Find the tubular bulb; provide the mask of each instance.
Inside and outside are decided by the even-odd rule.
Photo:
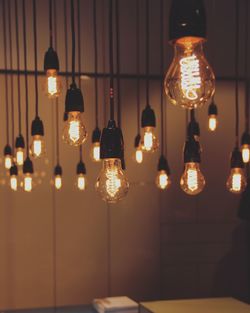
[[[143,161],[143,152],[141,146],[138,146],[135,151],[135,159],[138,164],[141,164]]]
[[[99,162],[101,160],[100,157],[100,142],[94,142],[93,144],[92,142],[91,153],[91,157],[92,161],[97,162]]]
[[[5,169],[9,170],[11,168],[12,164],[12,156],[10,155],[5,155],[4,158]]]
[[[46,72],[45,84],[44,89],[47,96],[51,99],[58,97],[61,93],[62,89],[62,86],[60,78],[56,69],[48,69]]]
[[[18,166],[22,166],[24,162],[24,149],[20,147],[18,148],[16,148],[16,162]]]
[[[180,185],[183,191],[189,195],[196,195],[198,194],[204,189],[205,185],[205,180],[203,174],[201,173],[199,163],[189,162],[190,163],[185,163],[185,169],[180,181]]]
[[[56,190],[61,190],[62,186],[62,176],[60,175],[55,175],[54,180],[54,185]]]
[[[148,152],[152,152],[156,151],[159,145],[158,141],[154,132],[155,131],[155,127],[147,126],[143,128],[142,140],[141,141],[141,146],[143,150],[143,151]]]
[[[31,173],[27,173],[25,174],[24,175],[24,184],[23,182],[24,191],[29,192],[31,192],[33,187],[33,182],[32,175]]]
[[[45,145],[44,136],[38,135],[34,135],[32,138],[32,140],[30,148],[30,152],[33,158],[38,158],[42,157],[45,153]]]
[[[243,161],[245,164],[250,162],[250,145],[246,144],[243,144],[241,148],[242,156]]]
[[[216,130],[218,122],[217,117],[216,115],[210,115],[209,117],[208,126],[210,131],[214,132]]]
[[[11,175],[10,180],[10,187],[13,191],[17,191],[18,187],[18,183],[17,176],[15,175]]]
[[[239,194],[243,192],[245,189],[247,185],[247,181],[244,172],[245,171],[241,168],[233,167],[235,168],[231,168],[231,171],[228,179],[226,185],[228,190],[233,193],[235,194]]]
[[[168,189],[171,183],[170,177],[165,170],[161,170],[159,171],[158,172],[158,173],[156,177],[156,185],[159,189],[164,190]]]
[[[86,189],[86,179],[84,174],[83,173],[79,173],[77,176],[77,186],[78,190],[83,191]]]
[[[65,126],[63,132],[63,140],[70,145],[77,146],[81,145],[86,139],[87,137],[87,133],[84,125],[82,121],[81,112],[69,112],[68,114],[68,118],[65,122]]]

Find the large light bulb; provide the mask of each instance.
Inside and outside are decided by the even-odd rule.
[[[250,161],[250,145],[246,144],[245,144],[243,145],[242,145],[241,149],[243,162],[245,163],[249,163]]]
[[[13,191],[17,191],[18,186],[18,182],[17,177],[16,175],[11,175],[10,178],[10,187]]]
[[[215,90],[215,78],[212,70],[205,57],[203,52],[202,41],[200,38],[190,37],[185,37],[178,39],[175,43],[175,55],[172,63],[166,75],[164,84],[165,88],[165,92],[171,103],[175,105],[179,105],[185,108],[192,109],[200,107],[209,101],[213,95]]]
[[[201,173],[199,163],[189,162],[185,164],[185,169],[180,181],[180,185],[183,191],[188,194],[191,195],[196,195],[198,194],[204,189],[205,185],[205,180],[203,174]]]
[[[129,188],[129,184],[127,179],[121,167],[121,159],[109,158],[111,159],[103,159],[103,168],[101,171],[96,183],[96,188],[103,200],[110,203],[114,203],[121,199],[125,197],[127,193]]]
[[[12,156],[10,155],[5,155],[4,157],[4,161],[5,169],[9,170],[11,168],[12,164]]]
[[[209,115],[208,126],[210,131],[212,131],[212,132],[216,130],[218,123],[217,119],[217,115]]]
[[[81,117],[81,112],[69,112],[67,121],[65,121],[65,126],[63,132],[63,140],[67,143],[74,146],[78,146],[82,144],[86,139],[87,137],[87,133]]]
[[[28,173],[24,174],[24,181],[23,185],[24,191],[29,192],[31,192],[33,187],[32,175],[31,173]]]
[[[242,168],[231,168],[231,171],[228,179],[226,185],[228,190],[233,193],[235,194],[239,194],[243,192],[245,189],[247,185],[247,181],[245,176],[244,171]]]
[[[77,186],[78,190],[83,191],[86,189],[86,179],[84,174],[82,173],[81,173],[77,175]]]
[[[18,148],[16,148],[16,161],[17,165],[22,166],[24,162],[24,149],[20,147]]]
[[[156,177],[156,185],[159,189],[164,190],[168,188],[169,188],[169,187],[171,183],[170,177],[165,170],[161,170],[159,171],[158,172],[158,173]]]
[[[44,136],[38,135],[34,135],[32,138],[31,146],[30,147],[30,151],[31,155],[35,158],[39,158],[43,156],[45,153],[45,145]]]
[[[141,146],[138,146],[135,151],[135,159],[138,164],[141,164],[143,161],[143,152]]]
[[[60,78],[58,75],[58,74],[57,70],[53,69],[48,69],[46,72],[45,84],[44,88],[45,92],[49,98],[53,98],[57,97],[61,94],[62,86]]]
[[[91,153],[91,157],[92,161],[97,162],[99,162],[101,160],[100,157],[100,142],[94,142],[93,144],[92,142]]]
[[[60,175],[55,175],[54,180],[54,185],[56,189],[56,190],[60,190],[62,187],[62,176]]]
[[[152,152],[156,151],[159,145],[158,141],[155,134],[154,133],[155,127],[148,126],[143,128],[142,140],[141,141],[141,146],[143,150],[143,151],[148,152]]]

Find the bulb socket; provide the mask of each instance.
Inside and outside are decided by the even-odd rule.
[[[138,135],[135,137],[134,143],[134,147],[137,148],[140,146],[141,139],[141,135],[140,134],[136,134]]]
[[[65,102],[65,111],[66,113],[73,112],[84,112],[84,102],[82,93],[80,89],[78,88],[77,87],[75,83],[72,83],[67,91]]]
[[[245,131],[242,136],[241,139],[241,145],[250,145],[250,134],[246,131]]]
[[[201,161],[200,151],[200,147],[199,142],[197,142],[194,138],[194,136],[189,136],[187,141],[185,142],[184,149],[184,163],[189,163],[191,162],[196,163],[200,163]]]
[[[62,176],[62,167],[58,164],[57,164],[54,169],[54,176]]]
[[[192,137],[193,136],[201,137],[200,136],[200,130],[199,123],[194,119],[193,119],[189,122],[187,130],[188,136]]]
[[[115,126],[117,125],[116,124],[114,120],[109,120],[107,127],[103,129],[101,136],[100,149],[100,158],[102,159],[113,158],[117,158],[122,159],[124,152],[124,145],[122,132],[120,128]]]
[[[17,176],[18,174],[18,169],[16,165],[14,164],[13,164],[10,169],[10,176]]]
[[[92,135],[92,143],[95,143],[100,142],[101,133],[101,129],[100,131],[99,127],[97,127],[93,130]]]
[[[20,134],[17,138],[16,136],[15,147],[16,148],[23,148],[24,150],[25,146],[24,137]]]
[[[218,109],[215,103],[213,101],[209,106],[208,110],[208,114],[209,116],[212,115],[218,115]]]
[[[85,175],[86,173],[86,168],[84,163],[81,159],[80,161],[77,165],[76,171],[77,175],[81,174]]]
[[[45,54],[44,59],[44,69],[45,71],[54,69],[55,70],[59,71],[59,61],[57,53],[52,47],[49,47]]]
[[[124,156],[121,158],[121,166],[122,170],[126,170],[126,164]]]
[[[174,43],[177,40],[184,37],[196,37],[206,39],[206,14],[204,5],[202,0],[172,0],[170,11],[169,20],[169,40]]]
[[[164,155],[161,155],[159,159],[158,164],[157,170],[159,171],[163,170],[168,174],[166,175],[170,175],[170,170],[167,159],[166,159]]]
[[[31,135],[33,136],[37,135],[44,136],[44,128],[42,120],[41,120],[37,115],[33,121],[32,120],[31,131]]]
[[[244,162],[243,164],[242,154],[239,149],[238,147],[235,147],[231,155],[231,168],[244,168]]]
[[[10,145],[8,143],[4,148],[4,156],[8,155],[12,155],[12,150]]]
[[[26,174],[33,174],[34,172],[33,164],[30,158],[28,157],[27,157],[24,162],[23,167],[23,173]]]
[[[143,111],[142,110],[141,122],[141,126],[142,128],[147,127],[156,127],[156,119],[154,111],[150,106],[151,105],[147,105]]]

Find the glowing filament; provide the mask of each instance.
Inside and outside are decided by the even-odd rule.
[[[141,149],[142,148],[137,148],[135,154],[135,158],[137,163],[141,164],[143,161],[143,153]]]
[[[86,188],[86,182],[85,178],[83,174],[79,174],[77,178],[77,186],[79,190],[85,190]]]
[[[18,187],[17,181],[17,177],[14,175],[13,174],[10,178],[10,186],[13,191],[17,191],[17,185]]]
[[[12,159],[10,155],[6,155],[5,158],[4,162],[5,164],[5,168],[9,170],[11,168],[12,164]]]
[[[54,179],[55,188],[58,190],[60,190],[62,187],[62,177],[60,175],[56,175]]]
[[[106,173],[107,180],[106,181],[106,187],[107,193],[111,196],[109,197],[114,197],[117,193],[118,192],[120,187],[121,187],[121,181],[117,176],[117,169],[115,168],[113,169],[108,169]]]
[[[35,139],[33,142],[33,152],[35,156],[39,157],[42,153],[42,144],[41,140],[37,139],[39,140]]]
[[[16,161],[17,165],[22,166],[24,162],[24,152],[22,148],[17,148],[16,155]]]
[[[243,145],[242,150],[242,154],[243,162],[245,163],[249,163],[250,159],[250,146],[248,145]]]
[[[187,182],[188,188],[192,191],[194,191],[198,189],[198,175],[197,170],[193,169],[188,169],[187,174]]]
[[[152,149],[153,145],[153,133],[151,132],[147,132],[147,130],[144,134],[144,147],[146,151],[150,151]]]
[[[217,127],[217,119],[216,115],[210,115],[209,118],[209,130],[211,131],[215,131]]]
[[[162,172],[159,176],[159,183],[158,181],[159,186],[161,189],[165,189],[167,186],[169,182],[169,180],[168,175],[164,172],[163,174]]]
[[[241,190],[241,181],[242,177],[240,173],[234,173],[232,179],[232,189],[233,191],[238,192]]]
[[[80,137],[80,122],[78,121],[70,121],[69,124],[70,122],[69,129],[69,134],[70,140],[74,142],[74,143],[78,141]]]
[[[93,142],[92,152],[92,156],[91,154],[93,161],[97,162],[100,161],[100,143],[98,142],[94,143]]]
[[[200,69],[199,62],[199,61],[195,55],[190,55],[192,56],[185,57],[180,60],[181,82],[181,87],[184,94],[187,99],[192,100],[196,100],[198,97],[197,93],[197,89],[200,89],[201,85]]]
[[[24,178],[24,190],[27,192],[31,192],[32,190],[32,176],[31,178],[30,174],[26,174]]]
[[[57,87],[57,78],[52,76],[48,76],[48,93],[52,96],[58,92]]]

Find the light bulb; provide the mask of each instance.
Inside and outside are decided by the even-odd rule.
[[[234,167],[235,168],[231,168],[230,174],[226,184],[228,190],[233,193],[235,194],[239,194],[243,192],[245,189],[247,185],[247,181],[245,176],[244,171],[242,168]]]
[[[97,162],[99,162],[101,160],[100,157],[100,142],[94,142],[93,144],[92,142],[91,153],[91,157],[92,161]]]
[[[60,190],[62,187],[62,176],[60,175],[55,175],[54,180],[54,185],[56,189],[56,190]]]
[[[175,55],[172,63],[166,75],[164,85],[166,94],[172,104],[181,106],[185,108],[192,109],[200,107],[209,101],[213,95],[215,90],[215,78],[212,70],[205,57],[203,52],[202,41],[200,38],[190,37],[184,37],[175,41]]]
[[[12,156],[10,155],[5,155],[4,158],[5,169],[9,170],[11,168],[12,164]]]
[[[65,121],[65,126],[63,132],[63,140],[67,143],[74,146],[78,146],[82,144],[86,139],[87,137],[87,133],[81,117],[81,112],[69,112],[67,121]]]
[[[135,153],[135,159],[138,164],[141,164],[143,161],[143,152],[141,146],[140,146],[136,148]]]
[[[31,155],[35,158],[39,158],[43,156],[45,153],[45,145],[44,136],[38,135],[34,135],[32,138],[31,146],[30,147],[30,151]]]
[[[245,144],[243,145],[242,145],[241,149],[243,162],[245,163],[249,163],[250,161],[250,145],[246,144]]]
[[[209,115],[209,120],[208,122],[209,130],[213,132],[214,131],[216,130],[218,122],[217,119],[217,115]]]
[[[169,188],[169,187],[171,183],[170,177],[165,170],[161,170],[159,171],[158,172],[158,173],[156,177],[156,185],[159,189],[164,190],[168,188]]]
[[[31,192],[33,187],[32,175],[31,173],[28,173],[24,174],[24,184],[23,182],[24,191],[29,192]]]
[[[152,152],[156,151],[159,145],[158,141],[154,133],[155,127],[148,126],[143,128],[142,140],[141,141],[141,146],[143,150],[143,151],[148,152]]]
[[[17,165],[22,166],[24,162],[24,149],[20,147],[18,148],[16,148],[16,161]]]
[[[58,73],[56,69],[48,69],[46,72],[45,84],[44,88],[45,92],[49,98],[55,98],[59,96],[61,94],[62,86],[60,78],[60,76],[58,76]]]
[[[185,164],[185,169],[180,181],[180,185],[183,191],[188,194],[191,195],[196,195],[198,194],[204,189],[205,185],[205,180],[203,174],[201,173],[199,163],[189,162]]]
[[[82,173],[81,173],[77,175],[77,187],[80,191],[84,191],[86,188],[86,179],[84,174]]]
[[[121,199],[125,197],[127,193],[129,188],[129,184],[127,179],[121,167],[121,160],[116,158],[103,159],[103,167],[97,180],[96,184],[96,188],[103,200],[110,203],[114,203]]]
[[[13,191],[17,191],[18,186],[18,182],[17,177],[16,175],[11,175],[10,178],[10,186]]]

